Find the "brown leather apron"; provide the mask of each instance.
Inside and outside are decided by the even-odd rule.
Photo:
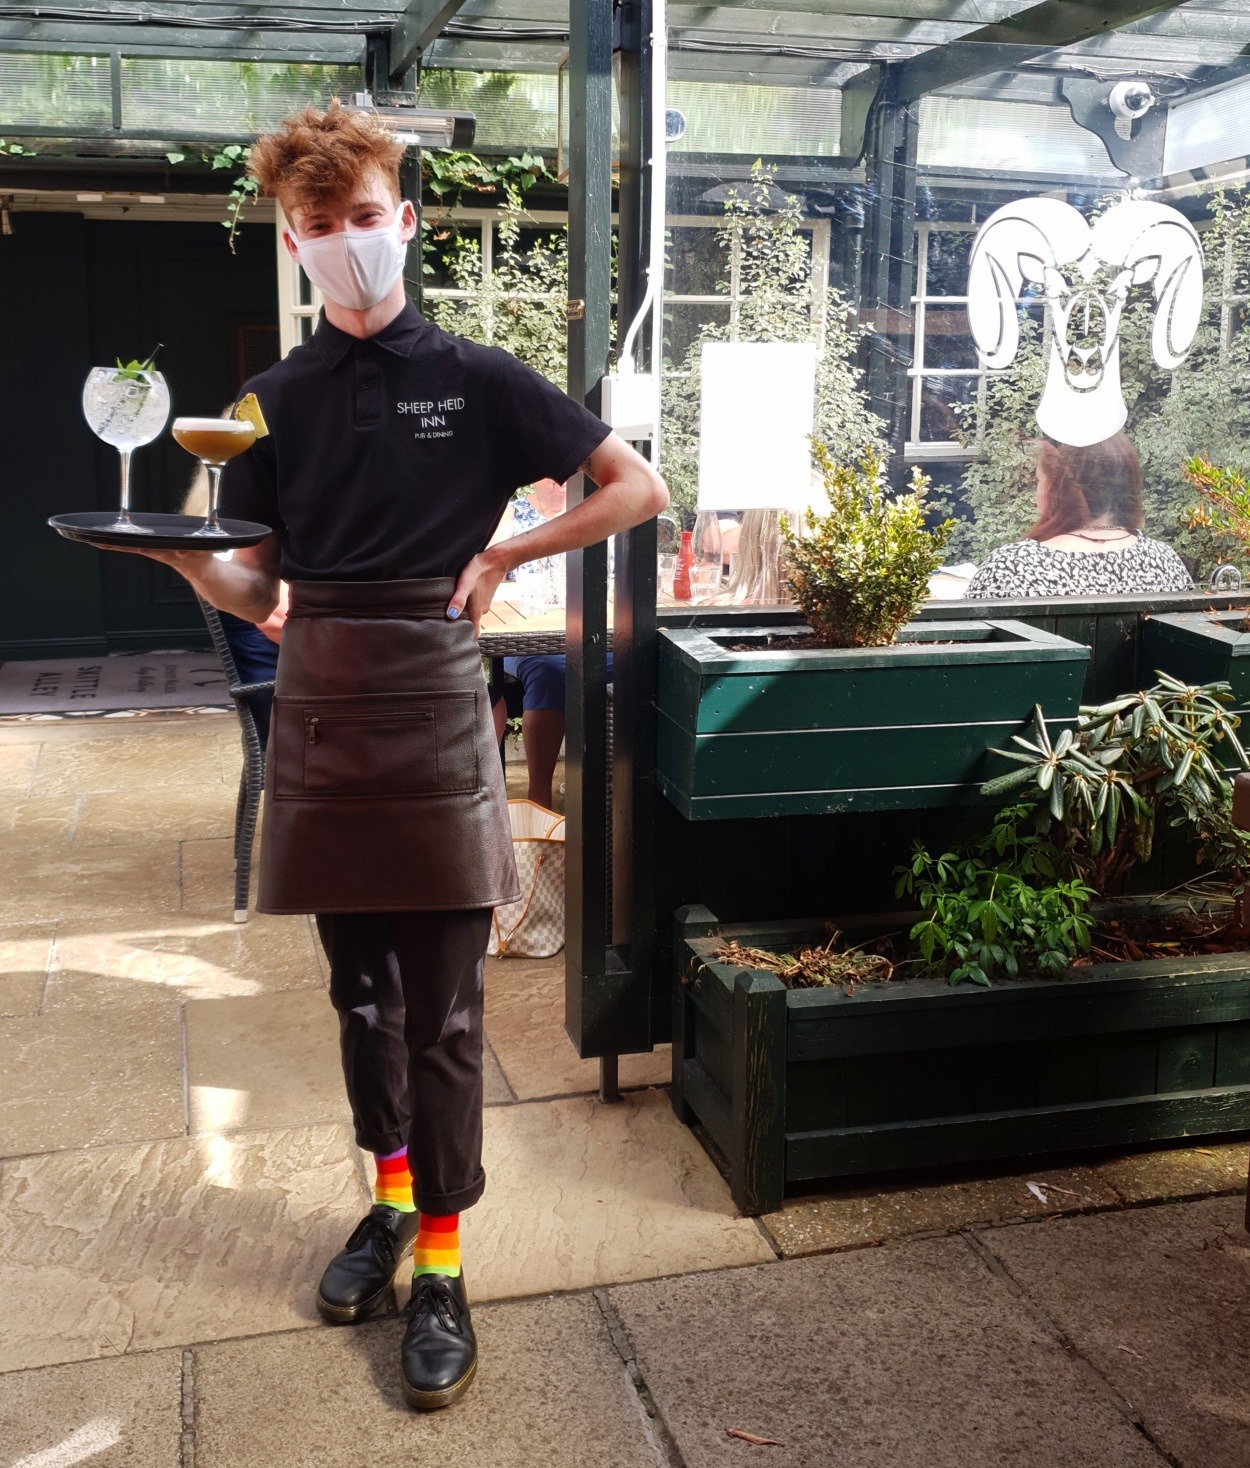
[[[445,611],[456,584],[449,579],[384,582],[294,582],[282,641],[267,758],[258,910],[270,913],[428,911],[491,907],[519,899],[505,791],[478,645],[469,619],[447,620]]]

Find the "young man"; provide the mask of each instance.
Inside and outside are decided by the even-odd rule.
[[[492,907],[518,897],[502,778],[476,639],[481,618],[506,572],[524,562],[588,545],[648,519],[667,505],[667,489],[645,461],[590,413],[505,353],[451,337],[423,319],[405,296],[401,267],[418,223],[397,182],[403,148],[373,118],[307,109],[254,147],[251,165],[265,194],[277,197],[290,224],[284,242],[327,299],[313,338],[250,383],[271,432],[225,470],[221,512],[273,526],[273,536],[223,562],[203,552],[149,552],[178,569],[207,601],[250,622],[264,622],[276,606],[280,578],[290,583],[269,750],[258,909],[314,913],[331,968],[330,997],[339,1015],[344,1075],[359,1144],[377,1158],[376,1202],[319,1281],[318,1308],[333,1322],[357,1322],[387,1296],[399,1261],[414,1246],[413,1305],[400,1356],[405,1397],[419,1409],[443,1407],[462,1397],[476,1370],[477,1352],[461,1270],[457,1215],[481,1198],[482,972]],[[513,492],[546,476],[562,482],[581,467],[599,489],[568,513],[492,547],[491,536]]]

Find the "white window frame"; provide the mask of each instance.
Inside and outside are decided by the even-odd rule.
[[[812,237],[812,317],[819,339],[823,344],[825,289],[829,274],[831,228],[828,220],[804,220],[800,227]],[[463,230],[478,230],[484,276],[493,269],[494,248],[494,226],[499,220],[498,210],[454,208],[439,216]],[[731,261],[730,291],[724,293],[705,295],[664,292],[664,305],[712,305],[729,307],[731,326],[742,299],[737,287],[737,272]],[[567,229],[568,215],[560,211],[526,211],[526,227]],[[724,219],[705,216],[671,215],[666,218],[666,227],[723,228]],[[455,288],[429,286],[422,291],[424,298],[430,300],[466,300],[471,298],[471,292]],[[517,292],[510,299],[550,300],[548,294]]]
[[[295,347],[308,340],[311,335],[324,300],[321,292],[307,277],[284,243],[283,231],[289,227],[281,208],[275,201],[275,241],[278,291],[278,313],[281,357],[285,358]]]

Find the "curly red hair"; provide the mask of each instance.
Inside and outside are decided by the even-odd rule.
[[[379,172],[397,201],[402,196],[398,169],[406,148],[378,119],[367,113],[346,112],[336,98],[323,112],[310,107],[286,120],[277,132],[259,138],[252,149],[248,168],[257,180],[262,194],[275,197],[286,211],[334,201],[352,192],[371,171]]]
[[[1042,439],[1038,451],[1039,519],[1025,538],[1042,541],[1078,530],[1108,512],[1116,525],[1136,533],[1142,524],[1143,478],[1139,458],[1129,438],[1122,432],[1098,444],[1079,448]]]

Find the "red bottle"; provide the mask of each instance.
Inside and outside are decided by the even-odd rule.
[[[674,600],[692,600],[690,572],[694,560],[693,543],[693,532],[685,529],[681,533],[679,550],[675,564],[672,593]]]

